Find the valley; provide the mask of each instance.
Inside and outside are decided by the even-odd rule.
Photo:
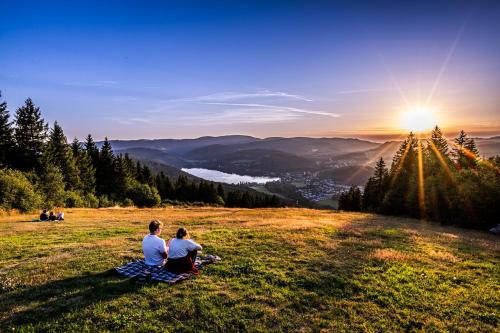
[[[190,177],[218,181],[224,183],[240,183],[252,190],[269,194],[273,194],[289,199],[288,203],[303,206],[316,206],[336,207],[335,200],[352,185],[363,187],[368,179],[373,173],[373,165],[382,157],[389,166],[401,141],[389,141],[382,143],[350,138],[319,138],[297,137],[292,138],[274,137],[262,139],[244,135],[229,135],[217,137],[202,137],[195,139],[122,140],[110,140],[116,153],[128,154],[132,158],[148,165],[156,172],[162,171],[171,178],[176,178],[180,174],[187,174],[181,170],[192,169],[206,169],[233,175],[242,182],[218,180],[188,173]],[[479,151],[486,157],[500,153],[500,137],[476,138]],[[275,180],[279,178],[279,184],[268,183],[260,187],[251,177],[267,177]],[[239,178],[241,176],[250,176],[250,178]]]

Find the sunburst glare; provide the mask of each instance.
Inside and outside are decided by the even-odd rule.
[[[403,129],[415,132],[421,132],[429,130],[437,123],[436,118],[433,111],[429,109],[420,107],[416,107],[405,111],[401,113],[401,118],[400,122]]]

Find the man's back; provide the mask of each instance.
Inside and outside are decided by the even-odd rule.
[[[145,264],[150,265],[159,266],[164,264],[164,259],[163,254],[167,252],[165,241],[159,237],[155,235],[150,234],[145,236],[142,243],[142,247],[145,259]]]

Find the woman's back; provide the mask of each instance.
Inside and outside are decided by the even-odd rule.
[[[200,250],[203,248],[199,244],[190,239],[184,239],[174,238],[169,241],[168,248],[168,259],[174,259],[181,258],[187,256],[190,251]]]

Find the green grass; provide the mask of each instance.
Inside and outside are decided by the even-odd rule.
[[[13,331],[132,331],[153,332],[298,331],[309,332],[330,331],[361,332],[411,331],[498,332],[500,301],[500,255],[498,238],[481,232],[441,226],[422,221],[373,215],[301,209],[237,209],[192,208],[188,209],[129,209],[71,210],[66,212],[67,220],[59,224],[26,222],[31,216],[0,216],[0,332]],[[164,238],[172,235],[179,226],[187,226],[194,238],[204,246],[204,253],[220,255],[224,260],[204,268],[201,275],[173,286],[161,283],[140,284],[115,274],[111,268],[141,256],[141,242],[151,218],[158,218],[165,223]]]
[[[321,200],[317,202],[318,205],[327,207],[329,208],[338,209],[338,200],[328,199],[324,200]]]
[[[281,194],[277,193],[271,192],[263,185],[257,185],[249,187],[259,192],[262,193],[269,195],[275,195],[280,198],[287,198]]]

